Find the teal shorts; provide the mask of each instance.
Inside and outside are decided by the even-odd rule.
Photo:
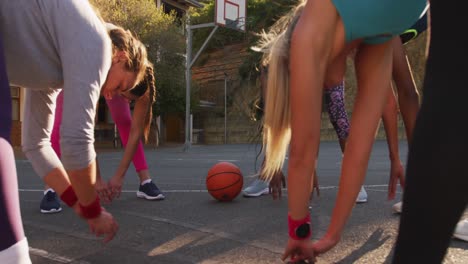
[[[357,39],[361,39],[368,44],[377,44],[382,43],[403,32],[410,27],[422,16],[427,4],[427,0],[357,0],[353,1],[347,0],[332,0],[344,24],[347,43]]]

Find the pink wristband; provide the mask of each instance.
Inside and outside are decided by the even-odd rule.
[[[66,204],[70,207],[74,206],[78,199],[75,192],[74,191],[73,187],[71,185],[60,195],[60,199]]]
[[[310,229],[311,221],[310,214],[306,214],[308,215],[303,219],[297,220],[292,219],[289,213],[288,215],[288,220],[289,234],[290,238],[291,238],[295,240],[302,240],[310,238],[311,234],[311,227]]]
[[[97,195],[96,198],[91,204],[84,206],[81,204],[79,204],[81,211],[83,217],[87,219],[92,219],[98,217],[101,213],[102,210],[101,207],[100,203],[99,198]]]

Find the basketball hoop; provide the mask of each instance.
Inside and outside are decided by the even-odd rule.
[[[229,28],[237,30],[244,32],[246,31],[246,0],[216,0],[215,13],[215,23],[220,26]]]

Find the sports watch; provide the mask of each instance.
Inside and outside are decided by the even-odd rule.
[[[310,234],[310,223],[304,223],[300,225],[295,229],[295,233],[298,238],[303,239],[307,238]]]
[[[298,220],[292,219],[290,215],[288,213],[288,220],[289,234],[290,238],[294,239],[295,240],[303,240],[309,238],[311,235],[311,231],[310,222],[311,224],[310,214],[308,214],[305,218]]]

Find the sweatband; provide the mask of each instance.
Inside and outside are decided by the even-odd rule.
[[[291,218],[290,214],[288,214],[288,220],[289,234],[290,238],[294,239],[295,240],[302,240],[310,238],[311,234],[311,230],[310,227],[311,221],[310,214],[309,214],[304,218],[299,220],[295,220]],[[305,232],[304,236],[299,237],[297,234],[298,232]],[[304,228],[303,230],[297,230],[300,228]]]
[[[74,206],[78,199],[75,192],[74,191],[73,187],[71,185],[60,195],[60,199],[66,204],[70,207]]]
[[[101,208],[100,201],[98,196],[96,196],[96,198],[91,204],[84,206],[81,204],[79,204],[81,210],[82,216],[86,219],[92,219],[98,217],[101,213],[102,209]]]

